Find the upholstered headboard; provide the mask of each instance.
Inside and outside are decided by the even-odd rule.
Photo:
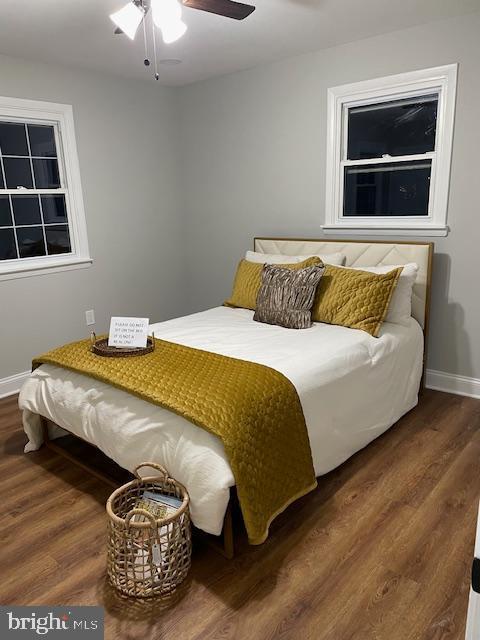
[[[429,301],[433,248],[433,243],[399,242],[340,240],[332,240],[264,238],[255,238],[254,243],[255,252],[290,255],[298,255],[327,254],[337,252],[345,253],[346,259],[345,266],[361,268],[369,266],[400,265],[415,262],[419,268],[416,282],[414,286],[412,302],[412,314],[425,331],[428,323]]]

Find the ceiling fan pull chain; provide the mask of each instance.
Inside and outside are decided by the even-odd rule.
[[[152,25],[152,31],[153,47],[154,67],[155,71],[154,76],[157,81],[159,80],[158,67],[157,55],[156,38],[155,23],[154,25],[153,17],[151,21]]]
[[[148,54],[147,34],[146,29],[146,9],[145,5],[144,0],[142,0],[141,4],[143,12],[144,12],[143,25],[144,48],[145,53],[144,64],[146,67],[150,66],[150,60]]]

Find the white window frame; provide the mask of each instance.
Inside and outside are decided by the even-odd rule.
[[[58,163],[61,180],[61,188],[52,190],[33,190],[37,193],[64,194],[66,199],[71,248],[71,253],[0,261],[0,280],[16,278],[81,268],[90,266],[92,262],[89,251],[81,182],[72,105],[5,97],[0,97],[0,121],[22,122],[53,125],[55,129]],[[3,189],[0,193],[7,194],[28,194],[31,190],[13,190]]]
[[[448,235],[447,215],[457,79],[457,63],[444,66],[410,72],[336,87],[328,89],[328,119],[325,223],[322,228],[326,234],[363,235],[389,235],[444,236]],[[375,164],[424,159],[432,159],[429,208],[429,216],[393,216],[347,217],[343,215],[344,166],[350,165],[373,164],[372,160],[347,161],[346,139],[348,107],[372,104],[433,93],[439,93],[437,117],[436,148],[434,152],[410,156],[375,158]]]

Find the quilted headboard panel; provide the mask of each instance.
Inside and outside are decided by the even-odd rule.
[[[263,253],[294,255],[326,254],[337,252],[345,253],[346,259],[345,266],[361,268],[371,266],[394,265],[401,265],[413,262],[417,264],[419,268],[416,282],[414,286],[412,302],[412,315],[425,330],[428,317],[429,289],[431,277],[431,262],[433,251],[433,243],[389,243],[381,241],[359,242],[355,241],[294,239],[260,238],[255,238],[254,245],[255,251]]]

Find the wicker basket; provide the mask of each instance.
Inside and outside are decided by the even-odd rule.
[[[189,496],[184,486],[168,476],[168,472],[161,466],[154,463],[142,463],[135,470],[136,479],[116,490],[110,497],[106,506],[109,522],[107,571],[111,584],[125,595],[144,598],[171,593],[183,582],[187,575],[191,564],[191,528],[189,510]],[[182,500],[180,508],[170,517],[157,519],[149,512],[136,506],[146,491],[172,496]],[[159,476],[140,478],[138,472],[141,467],[151,467],[159,471]]]

